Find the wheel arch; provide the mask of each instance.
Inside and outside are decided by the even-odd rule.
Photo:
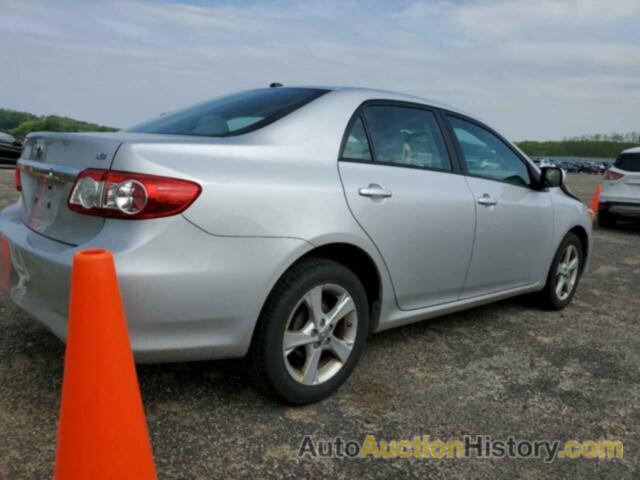
[[[295,265],[308,258],[321,258],[334,261],[343,265],[352,271],[362,283],[366,293],[370,310],[370,332],[376,331],[379,322],[380,304],[382,297],[383,282],[379,268],[374,259],[362,248],[351,243],[343,242],[333,242],[314,247],[298,256],[284,269],[271,288],[263,303],[258,320],[254,329],[253,337],[254,337],[263,310],[273,292],[283,276]]]
[[[366,292],[370,309],[370,331],[375,331],[377,326],[379,309],[379,303],[382,297],[382,281],[379,269],[372,257],[360,247],[347,243],[329,243],[315,248],[308,252],[299,259],[297,261],[307,258],[323,258],[334,261],[343,265],[350,269],[360,280]]]
[[[589,252],[590,247],[589,242],[589,237],[588,233],[584,227],[580,225],[576,225],[570,229],[567,233],[572,233],[576,235],[580,240],[582,248],[582,263],[583,267],[586,266],[590,251]]]

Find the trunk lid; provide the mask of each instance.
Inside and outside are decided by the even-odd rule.
[[[79,245],[92,239],[99,233],[105,223],[103,218],[79,214],[70,210],[67,205],[67,200],[78,173],[85,168],[109,169],[122,140],[117,134],[51,133],[34,133],[29,136],[18,165],[21,172],[22,194],[22,218],[26,225],[33,230],[47,237],[72,245]]]

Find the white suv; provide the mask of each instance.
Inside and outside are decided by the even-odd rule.
[[[640,219],[640,146],[622,152],[609,170],[605,173],[602,192],[600,199],[598,218],[599,225],[604,228],[614,227],[618,219],[625,218],[635,218]]]

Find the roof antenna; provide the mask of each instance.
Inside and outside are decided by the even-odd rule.
[[[278,82],[274,82],[269,85],[270,88],[275,88],[282,87],[283,85],[283,84]]]

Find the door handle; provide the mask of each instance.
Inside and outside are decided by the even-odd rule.
[[[489,194],[484,194],[483,196],[477,199],[478,204],[486,206],[493,206],[497,205],[498,201],[490,196]]]
[[[379,185],[375,184],[371,184],[365,188],[360,188],[358,191],[359,195],[368,197],[381,198],[388,198],[393,195],[392,191],[383,188]]]

